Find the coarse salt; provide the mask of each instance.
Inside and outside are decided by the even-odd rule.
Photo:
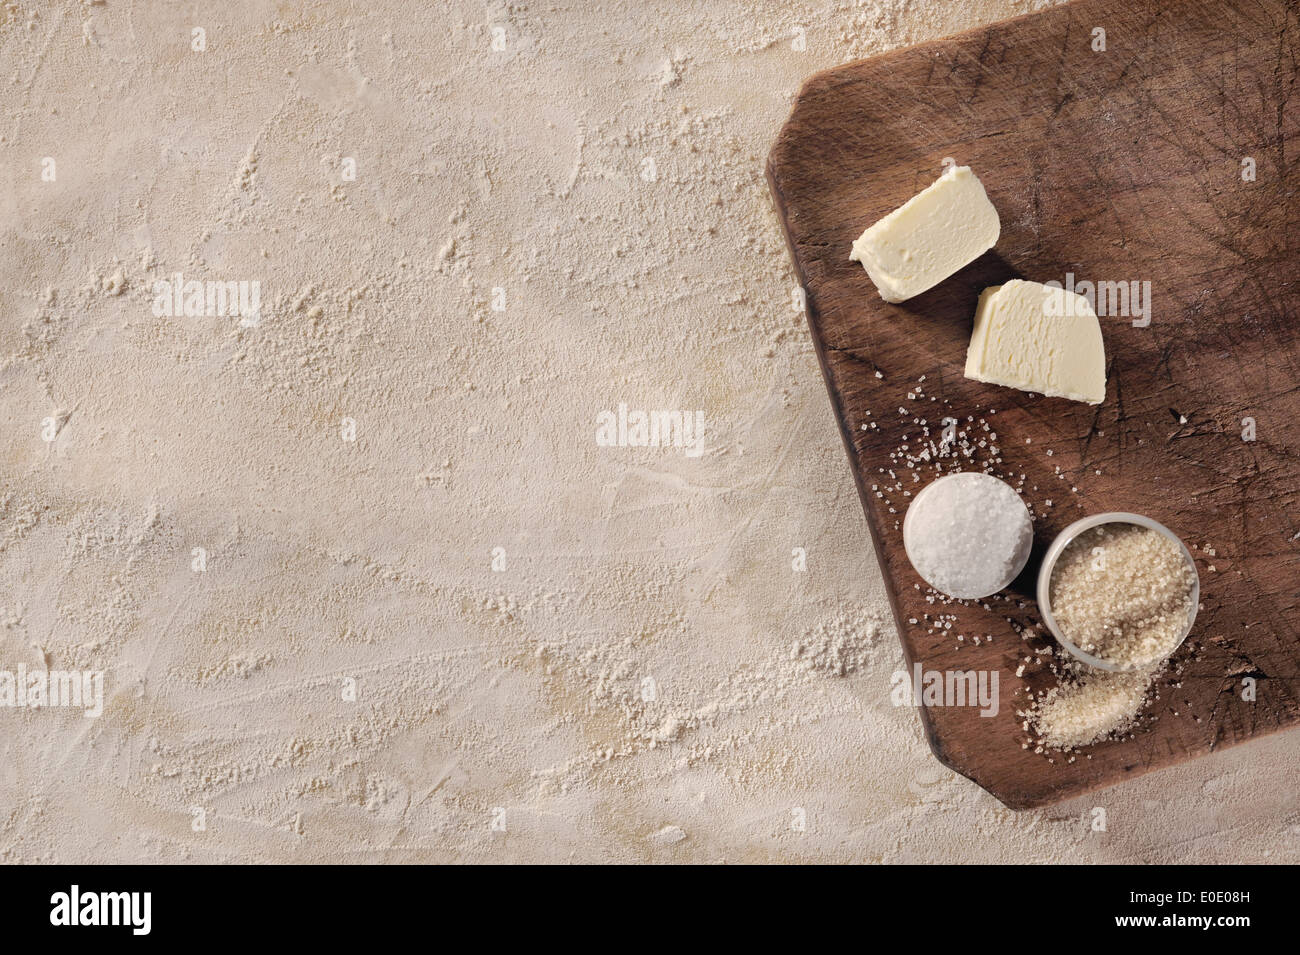
[[[905,551],[915,570],[932,588],[957,599],[984,598],[1008,586],[1025,565],[1032,545],[1032,521],[1021,497],[1007,483],[981,472],[963,472],[938,479],[921,490],[909,505],[903,527]]]

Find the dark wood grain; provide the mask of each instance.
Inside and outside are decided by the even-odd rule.
[[[1079,0],[1063,7],[817,74],[806,82],[768,160],[768,176],[807,302],[808,319],[889,592],[908,662],[939,670],[997,669],[1002,710],[990,720],[967,708],[920,708],[935,756],[1014,808],[1040,806],[1300,723],[1300,111],[1300,23],[1296,0],[1242,0],[1222,3]],[[903,550],[899,524],[907,499],[876,497],[879,471],[916,427],[897,410],[922,374],[927,394],[909,408],[934,422],[944,415],[984,417],[998,434],[1000,476],[1026,474],[1026,497],[1035,507],[1036,553],[1073,519],[1114,509],[1148,514],[1196,545],[1203,605],[1195,628],[1134,738],[1097,744],[1073,761],[1021,748],[1027,738],[1015,713],[1027,690],[1042,690],[1056,679],[1045,667],[1016,668],[1030,646],[1016,631],[1037,624],[1032,565],[1008,593],[981,604],[941,607],[928,603]],[[1146,280],[1152,284],[1152,316],[1145,329],[1123,316],[1102,316],[1108,363],[1107,401],[1096,408],[969,381],[962,372],[978,292],[1011,277],[1064,281],[1067,271],[1088,280]],[[938,287],[901,305],[884,303],[848,250],[862,230],[937,178],[945,156],[975,168],[1002,218],[997,248]],[[936,636],[923,615],[955,613],[953,630]],[[1243,676],[1257,678],[1257,700],[1242,700]],[[1242,157],[1256,160],[1257,181],[1242,181]],[[1092,50],[1093,28],[1106,30],[1106,51]],[[1256,441],[1242,440],[1244,418],[1256,420]],[[956,635],[993,635],[993,641],[956,643]]]

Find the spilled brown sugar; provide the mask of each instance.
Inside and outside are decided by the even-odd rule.
[[[1122,735],[1134,727],[1146,703],[1159,668],[1112,672],[1081,666],[1082,673],[1077,680],[1054,687],[1040,697],[1026,715],[1026,729],[1033,729],[1040,747],[1069,750],[1088,745],[1109,737]]]

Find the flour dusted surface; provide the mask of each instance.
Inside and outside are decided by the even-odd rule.
[[[5,862],[752,861],[1150,861],[1296,858],[1279,805],[1300,787],[1294,744],[1283,735],[1138,781],[1105,797],[1141,824],[1091,839],[1070,807],[1016,815],[933,760],[912,709],[888,704],[889,674],[902,664],[874,558],[802,316],[789,306],[795,283],[762,175],[762,160],[800,82],[815,70],[1031,10],[1031,2],[817,4],[605,4],[597,24],[588,10],[474,3],[380,3],[198,6],[209,49],[189,51],[190,21],[158,6],[31,4],[8,14],[0,50],[8,90],[0,150],[6,181],[0,270],[3,454],[0,510],[0,662],[104,667],[107,702],[99,721],[25,712],[4,736],[0,856]],[[594,444],[595,415],[624,401],[635,407],[705,409],[707,452],[700,457]],[[178,272],[194,278],[261,281],[261,323],[151,315],[151,282]],[[1224,802],[1239,803],[1231,841],[1220,839]],[[59,180],[41,182],[39,160],[53,151]],[[190,570],[195,546],[208,551],[204,575]],[[791,569],[793,548],[806,549],[807,571]],[[356,441],[340,440],[342,418],[356,422]],[[356,679],[356,702],[342,699],[343,678]]]

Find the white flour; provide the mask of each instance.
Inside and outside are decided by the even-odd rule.
[[[37,5],[0,11],[0,78],[8,87],[0,145],[0,408],[0,663],[103,669],[105,713],[2,712],[0,859],[7,862],[504,860],[1297,861],[1299,737],[1279,736],[1041,813],[1014,814],[931,758],[914,711],[889,705],[889,674],[902,664],[878,571],[802,316],[790,308],[793,277],[762,175],[764,156],[803,77],[821,68],[1031,9],[1012,2],[682,4],[675,17],[631,1],[591,10],[458,2],[446,14],[395,3],[176,7],[172,5]],[[704,452],[596,445],[596,415],[619,406],[704,412]],[[194,280],[260,282],[260,318],[153,315],[153,283],[179,272]],[[1110,806],[1111,831],[1089,833],[1086,812]]]

